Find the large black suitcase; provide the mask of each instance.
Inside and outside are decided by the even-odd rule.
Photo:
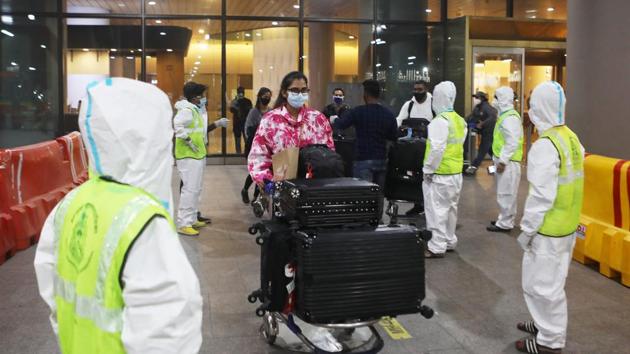
[[[392,147],[389,152],[388,165],[388,172],[386,178],[384,196],[390,200],[398,200],[422,203],[423,199],[422,184],[423,177],[422,170],[426,144],[421,138],[413,138],[411,139],[399,139]]]
[[[288,222],[296,221],[299,227],[307,229],[316,228],[329,228],[376,227],[382,215],[383,201],[382,191],[378,185],[354,178],[344,177],[340,178],[306,179],[299,179],[277,182],[274,197],[274,216]]]
[[[394,227],[382,226],[372,230],[368,229],[324,231],[313,233],[297,232],[295,249],[297,267],[296,280],[296,313],[304,320],[311,323],[339,323],[354,320],[366,320],[377,319],[384,316],[393,316],[421,312],[422,301],[425,296],[424,242],[419,231],[415,227],[404,225]]]

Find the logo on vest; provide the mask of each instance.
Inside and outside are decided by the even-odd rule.
[[[98,228],[98,216],[95,208],[92,204],[88,203],[83,205],[80,209],[75,212],[71,219],[72,233],[69,243],[68,261],[75,267],[77,271],[83,270],[88,264],[93,250],[86,249],[86,241],[88,236],[96,235]]]

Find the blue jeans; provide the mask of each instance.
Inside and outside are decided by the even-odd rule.
[[[381,187],[381,190],[384,190],[385,180],[386,178],[387,164],[386,160],[362,160],[358,161],[355,161],[353,167],[353,176],[357,178],[371,182],[377,184]]]

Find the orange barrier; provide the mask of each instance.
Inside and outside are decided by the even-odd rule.
[[[25,249],[37,242],[44,222],[47,217],[56,204],[73,188],[87,179],[87,167],[85,151],[79,133],[72,133],[56,140],[17,148],[0,150],[0,264],[17,251]]]
[[[621,160],[595,155],[588,155],[585,160],[585,176],[584,199],[573,258],[583,264],[598,262],[600,273],[608,277],[616,277],[620,275],[622,284],[630,287],[630,161]]]

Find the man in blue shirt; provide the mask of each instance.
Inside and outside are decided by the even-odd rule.
[[[363,84],[365,105],[358,106],[348,111],[340,118],[333,121],[334,129],[345,129],[354,125],[356,132],[356,158],[354,164],[353,175],[358,178],[372,182],[384,187],[387,165],[386,161],[387,151],[387,140],[395,141],[397,137],[397,123],[394,115],[390,110],[379,103],[381,88],[377,80],[365,80]]]

